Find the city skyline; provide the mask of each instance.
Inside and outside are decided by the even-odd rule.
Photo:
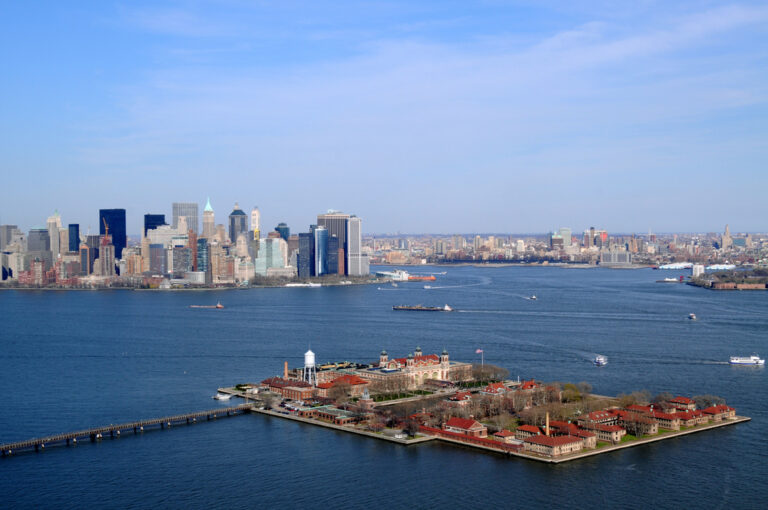
[[[768,72],[765,68],[767,7],[758,2],[601,4],[541,2],[412,3],[396,2],[325,6],[322,2],[261,5],[150,2],[121,5],[93,2],[86,8],[53,3],[40,7],[21,3],[2,7],[8,23],[1,35],[11,72],[0,86],[6,98],[1,144],[4,185],[13,191],[0,203],[0,223],[36,226],[55,208],[96,229],[92,210],[124,207],[130,216],[128,232],[138,233],[144,213],[162,213],[172,219],[167,202],[210,199],[221,212],[235,202],[261,207],[265,229],[283,221],[293,226],[329,207],[356,212],[366,219],[367,232],[543,232],[560,226],[564,217],[573,225],[590,225],[605,217],[608,231],[719,231],[724,221],[744,231],[761,231],[768,208],[760,193],[768,184],[762,165],[768,158],[766,113]],[[253,197],[243,197],[235,188],[253,190]]]

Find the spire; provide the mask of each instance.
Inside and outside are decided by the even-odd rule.
[[[213,210],[210,202],[210,198],[208,196],[207,199],[206,205],[204,209],[204,212],[213,212]]]

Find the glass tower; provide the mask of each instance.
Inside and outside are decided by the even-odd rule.
[[[99,231],[100,235],[106,235],[105,222],[109,229],[109,234],[115,249],[115,259],[121,259],[123,249],[127,246],[126,225],[126,209],[99,209]]]

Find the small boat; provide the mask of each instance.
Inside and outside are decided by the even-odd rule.
[[[433,288],[429,285],[426,285],[425,284],[424,289],[430,289]]]
[[[695,314],[694,313],[690,313],[688,317],[689,320],[697,320],[697,318]]]
[[[217,400],[226,401],[228,400],[233,396],[230,394],[217,393],[213,398]]]
[[[398,284],[394,282],[391,283],[392,287],[398,287]]]
[[[593,360],[593,364],[596,366],[603,366],[607,365],[608,361],[607,357],[603,355],[596,355],[594,359]]]
[[[222,309],[225,307],[219,302],[218,301],[216,305],[190,305],[190,308],[199,309]]]
[[[528,298],[530,300],[537,300],[537,299],[536,295],[533,295]]]
[[[730,357],[729,364],[748,365],[765,365],[765,360],[760,358],[756,354],[748,357],[742,357],[734,356]]]

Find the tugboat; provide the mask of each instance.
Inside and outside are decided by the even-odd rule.
[[[429,307],[421,305],[401,305],[393,306],[393,311],[420,311],[443,312],[450,312],[454,310],[447,304],[443,307]]]
[[[190,308],[201,309],[222,309],[225,307],[219,302],[218,301],[216,305],[190,305]]]
[[[608,361],[607,357],[603,355],[596,355],[592,363],[596,366],[603,366],[607,365]]]

